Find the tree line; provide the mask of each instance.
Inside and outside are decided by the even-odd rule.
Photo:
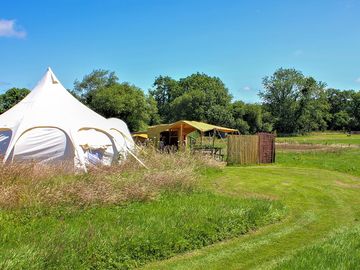
[[[147,94],[140,88],[126,82],[120,82],[115,73],[107,70],[96,70],[85,76],[81,81],[75,80],[73,89],[69,90],[77,99],[106,118],[115,117],[123,119],[132,131],[144,130],[149,125],[173,122],[179,120],[195,120],[238,129],[243,134],[252,134],[258,132],[276,132],[280,134],[300,134],[313,131],[334,130],[348,131],[353,130],[360,130],[360,92],[352,90],[343,90],[328,88],[324,82],[318,81],[310,76],[306,76],[300,71],[293,69],[287,69],[279,68],[273,75],[264,77],[262,83],[264,88],[258,93],[262,103],[247,103],[234,99],[229,90],[220,78],[209,76],[203,73],[196,73],[180,79],[176,80],[168,76],[158,76]],[[16,104],[30,92],[26,88],[11,88],[0,96],[0,113],[4,112]]]

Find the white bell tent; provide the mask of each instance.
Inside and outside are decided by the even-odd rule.
[[[23,100],[0,116],[0,155],[4,163],[16,161],[37,161],[41,162],[68,161],[73,162],[75,167],[85,170],[88,164],[97,163],[108,165],[116,161],[119,154],[124,158],[133,151],[135,145],[127,126],[122,120],[114,118],[106,119],[85,106],[69,93],[60,83],[49,67],[46,73],[36,86]]]

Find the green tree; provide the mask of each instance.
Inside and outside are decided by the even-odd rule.
[[[176,81],[169,77],[157,77],[154,84],[154,89],[150,90],[150,93],[158,103],[158,110],[161,117],[162,121],[167,122],[177,121],[183,119],[210,122],[216,124],[224,124],[232,122],[232,117],[229,108],[232,97],[222,81],[218,77],[213,77],[200,73],[196,73]]]
[[[331,117],[328,122],[329,128],[333,130],[344,130],[351,129],[351,122],[355,122],[351,120],[353,115],[352,106],[353,99],[356,91],[350,90],[344,90],[344,91],[336,89],[327,89],[326,92],[327,99],[330,106],[330,111]]]
[[[74,93],[79,97],[82,102],[86,104],[90,104],[94,93],[99,89],[110,87],[117,83],[119,79],[118,78],[115,73],[107,70],[98,69],[93,71],[89,74],[84,76],[82,81],[75,80],[74,85]]]
[[[254,133],[262,131],[263,127],[262,116],[262,109],[261,105],[257,104],[246,104],[245,109],[245,114],[243,118],[248,124],[249,126],[249,132],[253,134]]]
[[[240,101],[235,101],[231,104],[230,109],[233,118],[233,122],[231,126],[233,128],[238,129],[241,134],[248,134],[249,132],[250,127],[248,123],[243,119],[245,114],[246,114],[246,110],[245,108],[246,106],[244,102]]]
[[[301,72],[294,69],[284,69],[280,68],[270,77],[266,76],[263,80],[264,90],[259,94],[263,101],[264,108],[270,113],[274,121],[274,129],[281,133],[298,133],[307,132],[313,130],[322,130],[326,129],[329,116],[329,105],[327,101],[324,88],[325,84],[321,82],[317,82],[313,77],[305,77]]]
[[[124,120],[128,125],[130,130],[138,130],[144,128],[150,119],[147,102],[144,94],[141,89],[127,83],[117,83],[110,86],[98,89],[93,93],[91,103],[88,105],[97,112],[107,118],[114,117]]]
[[[177,81],[168,76],[160,76],[155,79],[155,81],[153,85],[153,89],[149,90],[149,93],[155,101],[156,101],[159,115],[162,122],[167,122],[171,121],[171,110],[170,106],[171,102],[181,94],[181,89]]]
[[[360,131],[360,92],[357,92],[353,94],[353,97],[351,103],[351,129],[354,130]]]
[[[25,88],[12,88],[8,90],[4,93],[5,94],[0,95],[0,114],[1,114],[13,107],[15,105],[23,99],[29,92],[30,94],[30,90]]]
[[[331,120],[331,128],[334,130],[348,130],[350,126],[351,119],[349,115],[346,111],[342,110],[332,115]]]
[[[98,113],[107,118],[114,117],[124,120],[132,131],[143,129],[149,124],[157,124],[159,121],[159,117],[157,112],[156,101],[154,98],[145,95],[141,89],[128,83],[119,83],[118,78],[115,73],[105,70],[94,70],[93,72],[85,76],[82,81],[75,80],[72,94],[85,104]]]
[[[148,122],[149,125],[156,125],[160,123],[161,121],[158,111],[157,104],[156,100],[150,95],[146,95],[146,111],[147,109],[149,119]]]
[[[241,101],[234,101],[231,106],[231,112],[234,119],[234,124],[233,122],[232,127],[238,129],[242,134],[255,133],[263,131],[268,132],[272,132],[272,125],[271,116],[268,112],[264,111],[262,104],[246,104]]]
[[[299,98],[298,107],[296,115],[298,120],[297,127],[297,132],[309,132],[315,130],[325,130],[327,127],[327,123],[331,117],[329,110],[330,107],[328,102],[326,96],[325,88],[326,84],[322,82],[317,82],[314,78],[310,77],[304,77],[301,93]]]

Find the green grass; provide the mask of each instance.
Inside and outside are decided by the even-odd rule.
[[[272,165],[203,169],[199,188],[203,192],[196,192],[162,195],[156,201],[132,203],[121,207],[112,205],[101,207],[54,209],[27,209],[0,211],[0,268],[16,269],[67,268],[93,269],[140,266],[146,269],[334,269],[355,269],[359,266],[360,220],[360,149],[333,149],[329,151],[307,152],[296,153],[283,151],[277,154],[277,163]],[[316,133],[317,138],[324,136],[315,143],[328,144],[336,134],[322,135]],[[308,136],[303,141],[310,141]]]
[[[281,152],[277,154],[277,164],[262,166],[227,167],[220,171],[208,170],[202,183],[204,187],[217,193],[237,197],[259,197],[276,199],[286,206],[288,215],[281,222],[264,227],[256,232],[163,261],[146,265],[144,269],[350,269],[355,269],[359,264],[359,255],[360,197],[360,176],[359,149],[344,149],[340,150],[298,153],[290,152]]]
[[[277,202],[260,199],[244,199],[212,194],[207,192],[197,192],[188,194],[164,194],[157,201],[132,203],[125,206],[92,207],[84,209],[72,208],[50,208],[9,210],[0,212],[0,269],[125,269],[137,267],[147,262],[167,258],[183,252],[196,249],[226,239],[241,235],[260,226],[278,221],[284,214],[284,208]]]
[[[349,229],[342,229],[327,239],[304,249],[298,252],[290,259],[285,261],[276,268],[279,269],[314,269],[315,266],[318,269],[358,269],[360,265],[360,226],[356,226]]]
[[[360,177],[360,149],[336,149],[329,151],[320,151],[298,152],[278,152],[276,158],[276,162],[284,166],[291,167],[317,168],[331,170],[340,172],[347,173]]]
[[[338,133],[333,132],[329,133],[312,133],[308,135],[304,136],[284,137],[278,137],[275,141],[282,143],[291,143],[312,144],[322,144],[329,145],[333,144],[354,145],[360,145],[360,135],[352,135],[350,136],[344,133]]]

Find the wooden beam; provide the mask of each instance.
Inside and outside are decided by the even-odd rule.
[[[179,141],[179,149],[181,149],[181,151],[184,147],[183,132],[183,124],[181,124],[180,127],[180,133],[179,138],[180,136]]]

